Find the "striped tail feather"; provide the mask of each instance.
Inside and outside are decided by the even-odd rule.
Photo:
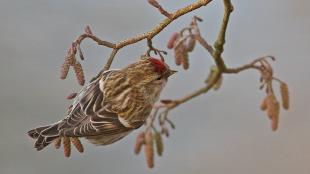
[[[41,126],[43,127],[39,127],[32,130],[28,131],[28,134],[31,138],[36,139],[38,138],[40,134],[43,130],[48,128],[49,127],[51,126]]]
[[[39,151],[46,147],[47,146],[51,143],[56,139],[59,137],[59,133],[58,126],[59,123],[54,123],[56,124],[44,126],[36,128],[32,130],[28,131],[28,135],[32,138],[36,139],[36,141],[34,145],[35,148]]]

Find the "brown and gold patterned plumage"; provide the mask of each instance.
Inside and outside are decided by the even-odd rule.
[[[38,151],[42,149],[59,137],[84,137],[94,144],[99,145],[106,145],[117,141],[127,135],[132,131],[142,126],[149,115],[155,102],[158,100],[160,93],[165,85],[169,76],[176,72],[169,69],[169,66],[160,60],[150,57],[146,57],[120,70],[110,70],[101,73],[89,84],[82,89],[75,99],[71,112],[62,120],[54,124],[41,127],[31,130],[27,133],[36,140],[35,147]]]

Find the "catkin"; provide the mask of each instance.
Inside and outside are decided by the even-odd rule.
[[[267,107],[267,114],[270,119],[272,119],[272,118],[274,115],[274,104],[276,99],[275,98],[274,94],[268,94],[267,97],[266,101]]]
[[[194,50],[195,45],[196,41],[194,35],[191,34],[186,40],[185,45],[185,47],[186,51],[191,52]]]
[[[72,143],[79,152],[82,153],[84,152],[84,149],[82,144],[80,140],[78,139],[80,138],[75,137],[71,137],[70,139]]]
[[[146,133],[145,138],[145,144],[146,142],[145,146],[144,151],[145,149],[145,155],[148,167],[151,168],[155,167],[154,166],[154,153],[153,144],[153,140],[152,131],[151,133],[150,131]]]
[[[189,56],[187,51],[186,50],[185,46],[184,41],[179,42],[175,41],[178,42],[174,44],[178,44],[174,47],[175,61],[176,65],[180,65],[183,64],[183,67],[186,71],[189,67]]]
[[[277,118],[273,118],[271,123],[271,127],[272,131],[276,131],[278,128],[278,119]]]
[[[68,137],[64,137],[63,140],[64,153],[65,157],[70,157],[71,153],[71,145],[70,138]]]
[[[78,81],[81,86],[82,86],[84,85],[85,81],[83,70],[81,64],[79,62],[75,62],[77,63],[74,65],[74,70]]]
[[[156,145],[157,153],[159,156],[163,156],[162,155],[164,148],[161,134],[157,132],[154,134],[154,138]]]
[[[70,66],[69,61],[67,58],[62,65],[61,68],[61,73],[60,78],[62,79],[66,79]]]
[[[185,51],[183,53],[183,62],[182,60],[183,64],[183,69],[186,70],[189,68],[189,58],[188,53],[189,52]]]
[[[272,120],[272,129],[273,131],[277,130],[278,120],[280,109],[279,104],[275,96],[273,95],[275,94],[268,94],[267,105],[267,113],[268,117]]]
[[[54,140],[54,145],[56,149],[59,149],[61,146],[61,138],[56,138],[58,139]]]
[[[276,102],[274,107],[275,109],[275,114],[273,118],[272,119],[272,130],[275,131],[278,129],[279,119],[279,112],[280,106],[278,102]]]
[[[135,154],[137,154],[137,156],[140,152],[145,140],[145,136],[144,132],[142,132],[138,134],[136,140],[136,142],[134,150]]]
[[[260,104],[260,108],[263,112],[264,111],[267,109],[267,101],[268,97],[266,96],[262,101],[261,106]]]
[[[172,34],[168,41],[167,46],[168,49],[172,49],[174,47],[174,43],[175,43],[180,34],[177,32],[176,32]]]
[[[282,101],[282,105],[284,109],[288,110],[289,108],[289,92],[288,85],[285,83],[281,83],[280,85],[280,89]]]
[[[175,64],[177,65],[181,65],[183,62],[184,53],[185,49],[183,44],[181,43],[174,48],[175,60]]]
[[[67,76],[70,66],[73,66],[74,65],[76,61],[75,59],[75,55],[73,54],[72,53],[73,48],[71,47],[68,51],[67,57],[65,59],[64,63],[62,65],[61,69],[61,73],[60,77],[61,79],[65,79]]]
[[[68,95],[67,98],[69,100],[74,99],[77,95],[77,93],[72,93]]]

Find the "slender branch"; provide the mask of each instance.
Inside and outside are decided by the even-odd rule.
[[[255,60],[248,64],[246,64],[242,66],[234,68],[227,68],[221,72],[229,74],[234,73],[238,73],[245,70],[250,69],[255,69],[261,71],[263,71],[262,67],[266,66],[265,65],[261,66],[256,65],[256,63],[261,62],[266,62],[267,57],[268,58],[274,61],[275,61],[275,58],[272,56],[269,55],[261,57],[255,59]],[[267,62],[268,69],[271,70],[272,70],[272,69],[271,65]]]
[[[132,38],[129,38],[119,42],[119,43],[116,44],[115,48],[119,49],[123,47],[128,45],[133,44],[146,38],[151,39],[156,35],[159,33],[172,22],[181,16],[192,11],[197,9],[210,3],[213,0],[198,0],[198,1],[183,8],[176,11],[177,12],[172,13],[170,18],[167,18],[165,19],[156,26],[150,31]]]
[[[129,38],[119,42],[113,48],[118,50],[124,47],[138,42],[144,39],[146,39],[150,40],[159,33],[172,22],[181,16],[199,8],[203,6],[205,6],[211,2],[213,0],[198,0],[198,1],[183,8],[178,10],[170,15],[169,18],[167,18],[165,19],[156,26],[150,31],[139,35],[132,38]],[[112,61],[108,61],[105,67],[110,67],[112,63]]]
[[[212,46],[211,45],[207,43],[207,41],[203,38],[202,37],[200,34],[195,34],[195,39],[209,52],[212,56],[214,51],[214,50]]]
[[[260,70],[260,67],[252,63],[248,63],[250,64],[246,64],[242,66],[235,68],[228,68],[223,71],[223,73],[231,74],[233,74],[231,73],[236,74],[245,70],[251,69],[255,69]]]
[[[201,88],[181,98],[177,100],[175,100],[170,104],[168,104],[167,109],[170,110],[190,100],[202,94],[204,94],[208,92],[217,82],[220,79],[221,73],[218,73],[215,78],[214,81],[208,84],[207,85],[207,86]]]
[[[117,53],[119,49],[116,49],[114,48],[111,53],[110,56],[105,65],[103,71],[109,70],[112,63],[115,57],[115,56]]]
[[[164,126],[167,121],[174,130],[175,127],[171,120],[168,119],[168,115],[169,111],[170,111],[176,107],[196,97],[206,93],[211,89],[212,89],[215,84],[220,80],[221,76],[221,72],[219,71],[217,71],[217,73],[214,79],[204,87],[201,88],[177,100],[170,100],[162,101],[163,105],[161,105],[155,108],[155,111],[151,119],[148,120],[151,122],[146,125],[146,130],[150,129],[151,126],[153,126],[154,119],[154,115],[158,113],[159,108],[164,108],[164,109],[158,116],[159,121],[162,128],[162,133],[166,134],[166,136],[170,136],[169,135],[168,129]]]
[[[87,38],[89,38],[96,42],[99,45],[105,46],[109,48],[114,48],[115,46],[116,45],[112,43],[107,41],[102,40],[94,35],[90,34],[87,34],[85,33],[81,35],[73,42],[75,43],[79,45],[80,45],[83,40]]]
[[[217,64],[218,69],[224,72],[227,69],[223,58],[221,56],[217,58],[214,53],[215,51],[211,45],[209,44],[208,43],[200,34],[196,34],[195,37],[198,42],[208,51],[213,58],[215,62],[216,66]]]
[[[160,13],[169,18],[171,17],[171,14],[164,9],[156,0],[148,0],[149,3],[153,6],[158,9]]]
[[[220,57],[222,53],[224,50],[223,45],[224,47],[225,41],[225,37],[228,23],[230,15],[233,10],[233,7],[230,0],[223,0],[224,2],[224,9],[225,7],[224,15],[220,31],[218,35],[217,39],[214,44],[215,52],[214,50],[213,57],[216,59],[220,59]]]

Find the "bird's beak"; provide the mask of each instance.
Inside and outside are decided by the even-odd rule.
[[[178,72],[175,70],[170,70],[170,72],[169,76],[173,75],[174,74]]]

